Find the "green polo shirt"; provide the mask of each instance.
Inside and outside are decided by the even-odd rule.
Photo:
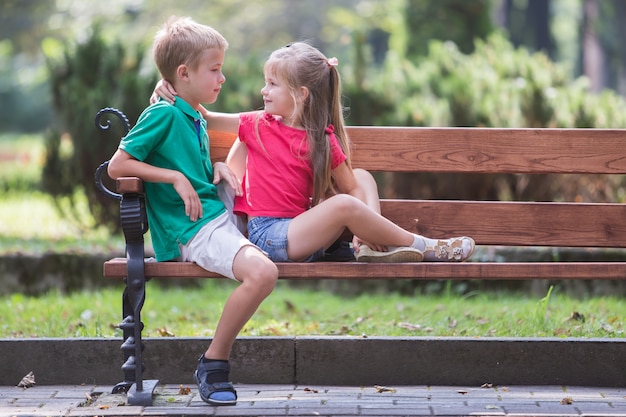
[[[146,206],[153,247],[158,261],[164,261],[177,258],[180,254],[178,243],[185,244],[207,223],[223,213],[226,209],[218,196],[217,189],[213,183],[213,170],[209,153],[209,142],[205,122],[200,113],[178,97],[173,105],[162,100],[150,106],[142,113],[133,129],[122,139],[119,148],[125,151],[133,157],[150,165],[179,171],[187,177],[198,194],[203,206],[203,217],[194,222],[185,214],[184,204],[172,184],[145,182]]]

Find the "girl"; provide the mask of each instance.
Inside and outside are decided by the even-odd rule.
[[[356,261],[376,262],[465,261],[471,256],[475,245],[471,238],[432,239],[406,231],[379,214],[362,184],[363,174],[359,171],[360,181],[351,166],[349,140],[344,128],[341,101],[341,87],[336,58],[327,59],[319,50],[306,43],[296,42],[273,52],[264,65],[265,85],[261,91],[264,102],[264,111],[231,115],[205,112],[211,130],[235,131],[237,124],[239,135],[229,155],[228,164],[242,179],[242,193],[234,198],[234,213],[248,217],[248,239],[268,253],[272,261],[313,261],[322,257],[326,249],[340,237],[347,227],[354,235]]]
[[[242,184],[243,195],[235,197],[234,213],[248,215],[248,238],[269,254],[273,261],[312,261],[322,256],[324,252],[347,228],[363,241],[356,256],[359,261],[385,260],[394,262],[427,260],[466,261],[474,250],[474,241],[469,237],[435,240],[413,234],[401,228],[368,207],[350,164],[349,142],[344,127],[341,103],[341,87],[336,58],[328,59],[320,51],[305,43],[297,42],[280,49],[271,54],[264,67],[265,85],[261,91],[265,107],[265,111],[240,114],[239,139],[234,143],[231,155],[247,155],[246,168]],[[389,246],[389,251],[377,253],[369,248],[373,245]]]

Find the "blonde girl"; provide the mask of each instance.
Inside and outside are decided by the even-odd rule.
[[[474,241],[467,237],[434,240],[408,232],[388,220],[364,203],[366,196],[355,175],[350,163],[350,144],[344,126],[341,102],[341,85],[336,58],[327,59],[319,50],[306,43],[296,42],[273,52],[264,65],[265,85],[261,91],[264,102],[264,111],[244,113],[239,116],[239,137],[231,151],[231,159],[246,160],[242,184],[242,195],[235,197],[234,210],[236,214],[248,216],[248,238],[267,253],[273,261],[312,261],[321,257],[326,249],[348,228],[357,237],[357,261],[395,262],[412,261],[466,261],[474,250]],[[372,247],[388,249],[376,252]]]

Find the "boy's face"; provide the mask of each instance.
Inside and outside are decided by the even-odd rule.
[[[200,103],[205,103],[210,104],[215,102],[219,94],[222,85],[226,80],[222,72],[222,68],[224,60],[225,54],[223,50],[216,48],[211,48],[205,52],[199,62],[198,68],[189,71],[189,90],[193,97],[193,101]]]

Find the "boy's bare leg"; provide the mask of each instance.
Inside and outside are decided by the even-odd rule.
[[[241,330],[257,309],[260,304],[272,291],[275,286],[278,276],[278,270],[275,264],[257,248],[253,246],[244,246],[235,257],[233,264],[233,271],[235,276],[241,283],[233,292],[227,300],[212,341],[204,356],[209,359],[228,360],[234,341]]]
[[[199,359],[197,368],[194,374],[200,396],[204,401],[212,405],[235,405],[237,401],[237,393],[230,381],[230,366],[228,362],[234,341],[245,324],[254,313],[260,304],[272,292],[278,277],[278,271],[276,265],[272,262],[256,247],[248,245],[241,248],[235,257],[233,264],[233,274],[241,283],[233,292],[226,302],[220,319],[217,326],[213,340],[205,354]]]

